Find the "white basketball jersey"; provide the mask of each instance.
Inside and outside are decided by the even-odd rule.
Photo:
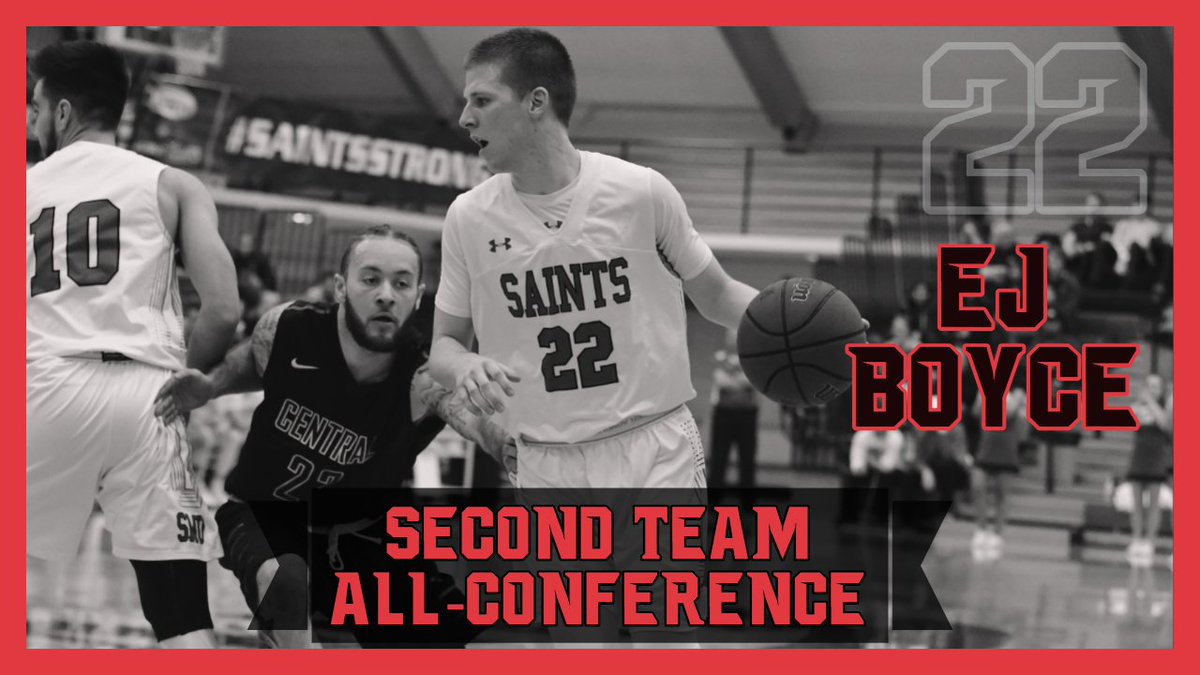
[[[116,352],[138,361],[165,368],[181,368],[185,355],[181,305],[177,286],[174,243],[161,218],[158,203],[158,180],[166,165],[112,145],[77,141],[58,151],[27,171],[27,362],[44,357]]]
[[[572,443],[584,440],[632,416],[666,412],[694,397],[689,366],[683,286],[660,257],[649,169],[596,153],[582,152],[580,183],[562,226],[549,227],[529,210],[513,188],[509,173],[495,176],[456,200],[448,213],[443,245],[443,278],[437,307],[453,315],[467,316],[466,295],[481,354],[514,368],[522,379],[498,420],[508,431],[536,441]],[[683,212],[682,220],[706,255],[710,255]]]

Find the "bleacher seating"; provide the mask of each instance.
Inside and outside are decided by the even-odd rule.
[[[678,187],[698,228],[706,232],[740,232],[748,202],[747,231],[757,234],[786,234],[798,232],[833,236],[866,235],[866,223],[872,208],[875,153],[870,149],[822,149],[800,155],[771,148],[755,148],[748,159],[745,147],[584,142],[581,147],[622,156],[660,171]],[[1111,177],[1080,177],[1078,157],[1059,154],[1045,159],[1044,203],[1057,206],[1080,206],[1089,192],[1096,190],[1107,193],[1112,204],[1128,201],[1130,179]],[[880,152],[878,211],[895,221],[896,201],[903,195],[920,195],[922,182],[922,153],[920,148],[888,148]],[[1010,215],[1008,208],[1008,180],[1004,177],[984,178],[984,194],[992,217],[1008,217],[1021,240],[1031,240],[1040,232],[1064,232],[1073,219],[1066,215]],[[1171,157],[1129,153],[1093,163],[1101,167],[1141,169],[1154,175],[1153,216],[1167,223],[1173,219],[1173,163]],[[949,175],[953,161],[948,152],[934,158],[934,168]],[[1032,169],[1032,154],[1018,151],[1015,168]],[[1007,154],[990,159],[987,167],[1008,167]],[[1018,179],[1013,188],[1020,190],[1024,184]],[[749,173],[749,190],[744,182]]]
[[[772,148],[730,145],[582,142],[581,147],[618,155],[661,171],[680,191],[699,230],[704,233],[736,233],[743,230],[758,235],[806,234],[843,240],[843,256],[818,262],[819,275],[844,289],[870,318],[886,318],[899,308],[905,291],[918,280],[932,281],[936,246],[954,239],[954,217],[926,215],[921,208],[922,155],[919,148],[855,149],[821,149],[799,155]],[[282,291],[298,292],[323,271],[335,268],[343,231],[314,223],[306,231],[284,233],[271,218],[248,208],[221,207],[221,229],[230,245],[248,228],[264,227],[264,251],[280,265]],[[1078,178],[1077,157],[1049,157],[1046,165],[1054,177],[1047,182],[1047,204],[1080,204],[1089,190],[1129,184],[1113,178]],[[1168,220],[1173,212],[1173,167],[1170,157],[1154,157],[1154,215]],[[1061,232],[1070,225],[1070,216],[1012,216],[1019,240],[1031,240],[1042,231]],[[937,203],[949,203],[956,190],[948,177],[954,158],[946,152],[933,163],[948,174],[936,173],[931,191]],[[985,179],[985,195],[996,216],[1004,216],[1007,182],[1004,178]],[[880,242],[869,237],[868,222],[874,214],[892,222],[893,239]],[[1150,157],[1131,154],[1123,159],[1107,160],[1104,164],[1149,169]],[[1017,153],[1017,167],[1032,163],[1028,153]],[[1135,309],[1146,305],[1139,297],[1126,304]],[[319,246],[317,259],[306,249],[310,243]],[[991,163],[1008,162],[999,156]]]
[[[756,148],[748,171],[746,149],[648,146],[590,146],[658,169],[677,186],[701,232],[737,233],[745,225],[750,233],[781,235],[802,232],[841,238],[843,255],[818,259],[812,273],[844,290],[873,322],[884,322],[903,305],[905,292],[918,280],[933,281],[937,245],[953,240],[952,218],[925,214],[920,208],[921,168],[919,152],[890,150],[884,154],[877,201],[873,205],[872,182],[876,169],[873,153],[861,151],[822,151],[800,156]],[[1132,435],[1107,432],[1098,436],[1086,433],[1078,447],[1059,447],[1055,452],[1062,473],[1048,495],[1046,453],[1014,478],[1010,506],[1012,523],[1066,529],[1077,543],[1116,536],[1119,544],[1128,516],[1114,512],[1105,495],[1106,482],[1123,474],[1132,448]],[[318,212],[310,224],[290,222],[291,211],[220,205],[220,235],[233,248],[246,231],[261,237],[261,249],[272,259],[284,296],[298,295],[323,272],[336,269],[341,250],[356,231],[328,226]],[[1134,368],[1132,387],[1138,388],[1149,369],[1151,320],[1134,311],[1113,312],[1111,306],[1104,311],[1083,311],[1078,322],[1079,341],[1142,341],[1143,355]],[[1018,238],[1029,241],[1039,231],[1061,231],[1069,225],[1068,217],[1015,216]],[[1155,213],[1162,220],[1172,213],[1170,159],[1159,159],[1156,172]],[[1064,181],[1051,183],[1050,203],[1081,203],[1088,189]],[[870,237],[866,226],[874,205],[893,225],[889,237]],[[947,201],[952,188],[939,174],[931,192],[941,203]],[[969,507],[959,515],[970,516]]]
[[[1138,183],[1132,178],[1102,175],[1081,176],[1079,156],[1056,153],[1045,156],[1043,171],[1046,177],[1043,187],[1045,205],[1056,207],[1078,207],[1090,192],[1100,192],[1108,198],[1109,206],[1127,206]],[[1152,216],[1163,222],[1171,222],[1173,218],[1173,161],[1170,156],[1131,154],[1117,155],[1093,161],[1091,166],[1125,170],[1141,170],[1149,176],[1153,172]],[[1028,214],[1011,216],[1019,235],[1041,232],[1063,232],[1074,218],[1061,215]],[[986,177],[984,181],[984,191],[994,217],[1004,217],[1007,212],[1007,177]],[[1015,168],[1033,170],[1033,155],[1028,152],[1017,152]],[[1023,202],[1022,181],[1017,179],[1013,188],[1017,191],[1013,203]],[[1004,159],[996,158],[989,166],[1008,160],[1006,155]]]

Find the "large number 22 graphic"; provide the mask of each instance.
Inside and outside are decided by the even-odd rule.
[[[1057,142],[1067,154],[1076,155],[1076,176],[1087,179],[1128,179],[1128,186],[1138,189],[1138,201],[1145,205],[1149,183],[1144,169],[1092,165],[1127,148],[1146,130],[1149,110],[1145,62],[1123,42],[1063,42],[1055,45],[1035,63],[1011,42],[947,42],[923,64],[922,79],[923,102],[927,108],[955,111],[939,121],[923,139],[923,207],[928,214],[986,215],[989,208],[939,204],[932,195],[934,147],[939,137],[952,128],[1000,112],[1018,102],[993,100],[1011,75],[1022,74],[1023,86],[1013,82],[1009,97],[1020,90],[1024,114],[1021,118],[1006,115],[995,118],[1012,126],[1013,135],[1005,141],[966,153],[966,175],[986,178],[1004,178],[1018,182],[1026,197],[1009,206],[1010,214],[1077,215],[1079,205],[1047,203],[1049,181],[1073,177],[1048,167],[1045,161]],[[1112,87],[1122,78],[1133,79],[1124,88],[1136,90],[1136,118],[1116,114],[1097,137],[1114,141],[1089,151],[1075,151],[1063,129],[1109,112],[1108,98],[1116,97],[1120,87]],[[985,167],[982,161],[1012,152],[1035,130],[1038,111],[1062,111],[1066,113],[1047,123],[1034,139],[1034,166]],[[1127,206],[1100,207],[1103,215],[1131,214]],[[1006,64],[1005,77],[997,77],[996,65]],[[953,82],[963,87],[960,93],[944,86]],[[972,71],[981,64],[992,66],[992,70]],[[970,77],[974,71],[991,77]],[[1124,68],[1125,59],[1134,69]]]
[[[542,368],[546,391],[550,392],[572,390],[606,385],[618,382],[619,378],[616,364],[598,364],[611,356],[613,345],[610,326],[601,321],[593,321],[579,324],[572,334],[560,326],[544,327],[537,337],[541,348],[552,350],[543,357]],[[573,345],[588,345],[575,357]],[[565,368],[574,356],[577,364],[577,369]]]
[[[82,202],[68,212],[66,224],[66,269],[68,277],[78,286],[106,285],[119,270],[120,245],[119,228],[121,211],[107,199]],[[57,290],[61,287],[61,274],[54,261],[54,233],[55,207],[46,207],[28,227],[33,239],[35,271],[30,280],[30,297]]]

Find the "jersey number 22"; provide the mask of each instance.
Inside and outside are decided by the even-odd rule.
[[[549,349],[542,362],[542,371],[547,392],[551,392],[594,387],[617,383],[619,379],[616,364],[599,364],[612,355],[613,347],[611,328],[601,320],[578,324],[572,334],[560,326],[544,327],[538,336],[539,345],[544,349]],[[575,356],[573,345],[588,345]],[[575,357],[578,369],[564,368]]]

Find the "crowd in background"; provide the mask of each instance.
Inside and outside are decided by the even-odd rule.
[[[780,427],[792,448],[792,467],[841,472],[845,487],[883,487],[899,498],[935,498],[970,504],[979,528],[973,543],[977,557],[997,556],[1001,547],[1009,480],[1048,444],[1078,445],[1081,432],[1040,433],[1030,427],[1024,416],[1024,375],[1019,372],[1007,409],[1009,420],[1006,432],[987,432],[981,428],[979,391],[973,377],[962,378],[963,421],[952,430],[920,433],[911,428],[880,432],[851,430],[848,396],[841,397],[823,408],[780,407]],[[1102,336],[1081,336],[1079,318],[1088,294],[1100,294],[1108,307],[1120,309],[1122,297],[1135,312],[1154,317],[1153,329],[1147,337],[1172,344],[1172,228],[1142,214],[1110,222],[1100,211],[1106,200],[1096,192],[1088,196],[1084,215],[1062,234],[1039,234],[1034,242],[1047,245],[1048,321],[1036,335],[996,331],[987,338],[994,343],[1046,341],[1080,342]],[[759,398],[738,366],[735,342],[731,334],[715,356],[709,446],[711,486],[755,487],[758,467]],[[195,455],[208,489],[220,500],[224,476],[232,466],[260,394],[245,394],[222,398],[196,412],[189,427]],[[279,293],[273,265],[252,234],[242,234],[232,248],[243,310],[240,337],[248,337],[264,312],[287,299],[334,302],[334,271],[323,271],[297,298],[285,298]],[[960,347],[981,337],[965,333],[945,334],[938,330],[935,288],[930,282],[916,281],[907,290],[903,302],[886,326],[871,328],[869,342],[892,342],[907,352],[923,342],[946,342]],[[967,219],[959,227],[960,243],[993,244],[997,251],[983,272],[986,298],[1000,288],[1018,288],[1022,282],[1021,258],[1015,254],[1017,238],[1012,226],[1005,220]],[[1150,483],[1138,483],[1139,552],[1145,547],[1145,530],[1157,528],[1157,511],[1148,527],[1143,502],[1157,500]],[[1169,432],[1141,441],[1139,448],[1170,444]],[[1171,387],[1168,379],[1153,409],[1162,410]],[[846,512],[843,517],[852,520],[870,515]],[[733,482],[728,477],[730,463],[736,466]],[[431,321],[431,317],[417,316],[415,321]]]
[[[910,427],[889,431],[852,431],[847,396],[820,408],[781,406],[780,425],[791,446],[792,466],[841,472],[843,487],[885,487],[895,499],[943,499],[969,505],[978,526],[971,546],[977,559],[997,558],[1002,550],[1011,481],[1024,465],[1035,463],[1055,446],[1078,446],[1083,434],[1079,429],[1066,432],[1039,432],[1026,421],[1024,371],[1018,373],[1006,404],[1007,424],[1005,432],[984,431],[981,422],[981,401],[974,377],[962,377],[963,420],[950,431],[918,432]],[[1089,334],[1079,319],[1087,305],[1107,311],[1123,311],[1151,321],[1143,337],[1170,349],[1173,341],[1173,229],[1142,212],[1110,222],[1103,213],[1107,200],[1098,192],[1087,196],[1083,215],[1062,234],[1040,233],[1033,242],[1047,245],[1048,319],[1036,334],[995,331],[986,337],[964,333],[945,334],[939,330],[933,284],[920,280],[910,286],[899,309],[883,330],[873,329],[869,342],[892,342],[907,353],[923,342],[945,342],[961,347],[968,342],[1065,342],[1074,344],[1113,340],[1105,334]],[[1128,470],[1111,481],[1137,496],[1125,499],[1132,521],[1133,540],[1127,553],[1132,564],[1145,564],[1159,525],[1160,488],[1171,476],[1170,400],[1171,380],[1153,374],[1147,382],[1135,384],[1134,405],[1144,423],[1137,435]],[[967,218],[959,226],[959,243],[994,245],[996,252],[983,272],[986,299],[1002,288],[1020,288],[1023,277],[1021,258],[1016,254],[1017,235],[1009,221]],[[711,484],[724,485],[732,440],[748,436],[729,411],[738,384],[730,347],[718,353],[714,379]],[[753,473],[740,460],[738,474],[742,487],[754,485]],[[739,452],[753,457],[757,444],[754,437],[741,441]],[[847,511],[846,520],[867,519],[872,515]],[[850,509],[863,508],[851,500]]]
[[[1051,318],[1059,323],[1064,334],[1074,333],[1073,321],[1082,305],[1128,311],[1156,316],[1169,312],[1173,299],[1173,224],[1159,222],[1142,207],[1139,214],[1139,200],[1135,197],[1124,211],[1132,212],[1113,221],[1106,215],[1108,203],[1103,194],[1093,191],[1085,200],[1082,216],[1063,233],[1043,232],[1035,235],[1034,242],[1048,246]],[[1020,281],[1020,263],[1015,254],[1016,236],[1011,224],[1006,220],[967,219],[959,227],[960,243],[993,245],[997,249],[987,272],[988,281],[999,287],[1014,285]]]

